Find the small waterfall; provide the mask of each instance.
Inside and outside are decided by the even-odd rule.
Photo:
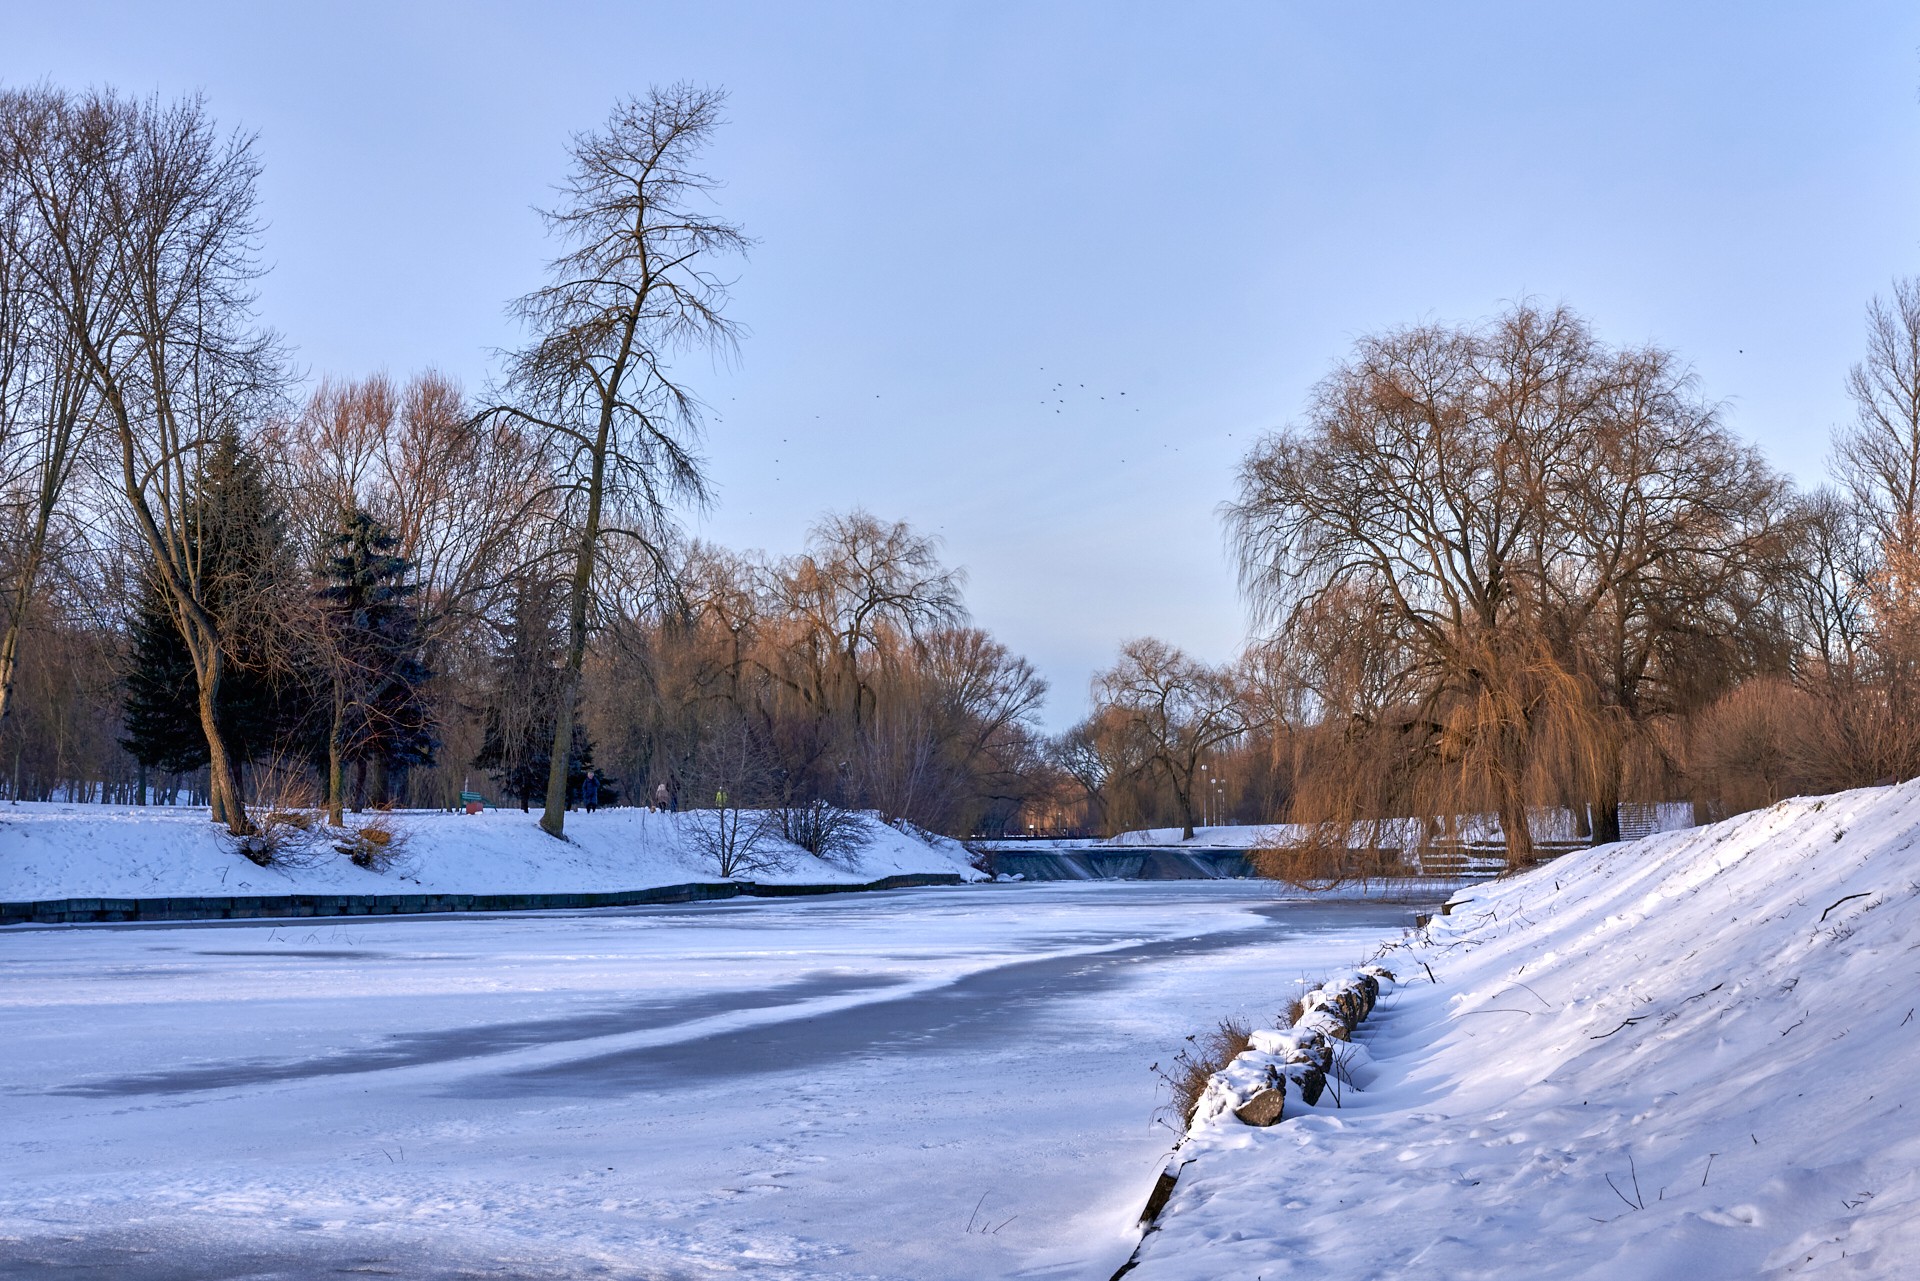
[[[1243,850],[1231,849],[1133,847],[1124,849],[1099,849],[997,850],[994,855],[994,870],[999,874],[1019,875],[1030,881],[1099,880],[1178,880],[1243,878],[1252,875]]]

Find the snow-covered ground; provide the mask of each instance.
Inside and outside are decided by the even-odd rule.
[[[539,830],[536,815],[509,808],[472,816],[416,810],[391,816],[407,841],[400,864],[387,873],[370,872],[331,852],[304,867],[258,867],[234,853],[201,809],[27,803],[0,807],[0,901],[30,901],[89,896],[130,897],[219,895],[599,892],[719,880],[713,865],[688,841],[688,826],[697,816],[621,808],[568,815],[564,843]],[[749,873],[746,878],[769,883],[858,883],[904,873],[973,873],[966,849],[948,839],[908,834],[864,817],[865,844],[846,859],[828,863],[782,843],[784,869]]]
[[[1186,841],[1181,827],[1163,827],[1123,832],[1100,842],[1046,841],[1005,843],[1006,849],[1034,846],[1181,846],[1246,849],[1291,842],[1306,834],[1307,828],[1291,824],[1196,826],[1193,841]],[[1684,802],[1662,802],[1655,804],[1631,804],[1623,806],[1623,820],[1645,832],[1682,830],[1694,824],[1692,805]],[[1573,811],[1564,809],[1536,812],[1529,824],[1535,841],[1567,841],[1587,839],[1577,834]],[[1489,814],[1469,817],[1455,827],[1457,834],[1472,840],[1499,841],[1501,830],[1497,817]],[[1388,827],[1403,826],[1407,841],[1416,845],[1421,839],[1422,825],[1414,819],[1397,820]],[[1358,839],[1371,844],[1378,836],[1369,824]]]
[[[1268,883],[1215,881],[986,886],[572,913],[145,926],[13,927],[0,933],[0,1277],[100,1276],[135,1281],[342,1275],[666,1278],[1106,1278],[1136,1244],[1133,1222],[1173,1135],[1151,1119],[1161,1096],[1148,1069],[1223,1012],[1269,1022],[1306,980],[1344,966],[1410,919],[1405,907],[1284,901]]]
[[[1920,832],[1920,783],[1779,804],[1721,824],[1571,855],[1521,878],[1471,888],[1416,946],[1390,948],[1381,959],[1401,978],[1360,1031],[1363,1088],[1260,1130],[1225,1115],[1200,1125],[1181,1153],[1190,1163],[1128,1281],[1369,1277],[1669,1279],[1920,1276]]]

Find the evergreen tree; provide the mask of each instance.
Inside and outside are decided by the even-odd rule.
[[[229,664],[221,684],[215,715],[233,760],[239,765],[267,756],[278,747],[300,715],[298,693],[275,680],[275,656],[286,644],[272,598],[282,580],[287,558],[283,526],[262,468],[233,431],[224,432],[204,460],[197,482],[195,507],[185,525],[200,567],[208,610],[218,621]],[[171,773],[202,768],[210,755],[198,710],[195,670],[168,591],[155,575],[144,575],[130,620],[131,662],[124,680],[125,747],[142,765]]]
[[[562,643],[557,624],[559,595],[552,585],[523,580],[516,591],[501,644],[495,655],[482,745],[473,766],[490,773],[505,795],[516,798],[525,812],[533,798],[545,795],[550,775],[552,745],[556,734],[555,711],[563,682],[560,678]],[[569,801],[577,800],[586,772],[593,765],[593,744],[576,716],[573,721],[567,773]],[[613,804],[614,792],[603,781],[601,804]]]
[[[184,773],[203,767],[209,760],[208,746],[198,715],[195,692],[195,672],[189,651],[175,621],[165,589],[150,576],[142,576],[140,593],[128,625],[131,642],[124,682],[123,720],[126,733],[120,743],[142,767],[169,773]]]
[[[415,586],[404,581],[412,566],[394,551],[399,541],[372,515],[356,508],[330,540],[316,595],[320,602],[329,671],[331,713],[325,753],[331,821],[341,822],[346,766],[357,766],[356,809],[366,800],[370,775],[374,803],[386,800],[389,774],[416,765],[432,765],[437,745],[425,689],[431,674],[423,660]]]

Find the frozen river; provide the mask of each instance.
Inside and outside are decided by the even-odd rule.
[[[1410,919],[1406,907],[1279,900],[1274,886],[1247,882],[1098,883],[932,890],[585,913],[8,931],[0,943],[0,1277],[222,1278],[369,1275],[476,1277],[1106,1278],[1134,1246],[1132,1222],[1174,1135],[1153,1116],[1163,1097],[1148,1067],[1224,1013],[1271,1023],[1306,978],[1358,961]]]

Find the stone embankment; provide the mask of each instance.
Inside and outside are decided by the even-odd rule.
[[[1396,980],[1392,972],[1378,965],[1369,965],[1324,983],[1301,997],[1299,1015],[1288,1030],[1265,1029],[1252,1032],[1248,1048],[1211,1078],[1196,1105],[1186,1132],[1163,1167],[1139,1220],[1149,1233],[1176,1191],[1181,1170],[1201,1155],[1196,1149],[1225,1130],[1241,1126],[1268,1127],[1317,1104],[1330,1093],[1337,1105],[1342,1090],[1353,1088],[1357,1069],[1365,1062],[1366,1050],[1351,1039],[1355,1030],[1373,1012],[1385,984]],[[1114,1275],[1115,1281],[1137,1266],[1138,1250]]]

